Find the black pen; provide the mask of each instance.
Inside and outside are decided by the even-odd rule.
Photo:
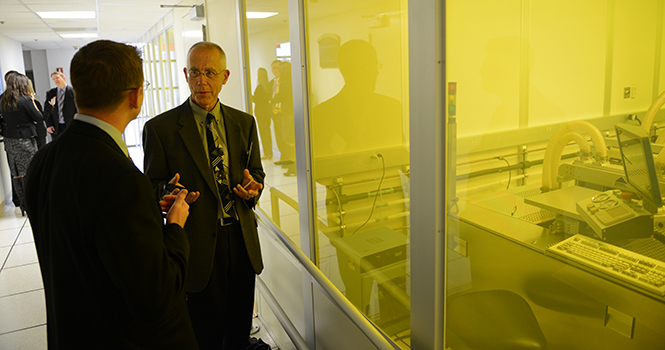
[[[254,142],[250,141],[249,149],[247,153],[247,160],[246,167],[244,168],[248,169],[249,165],[250,159],[253,143]],[[244,187],[243,185],[243,189],[247,189],[247,188],[253,181],[254,180],[250,180]]]
[[[249,149],[247,153],[247,160],[246,167],[244,168],[248,169],[250,161],[250,159],[253,143],[254,142],[250,141]]]
[[[166,183],[164,186],[164,190],[170,193],[171,192],[172,192],[176,189],[186,189],[186,188],[180,185],[176,184]]]

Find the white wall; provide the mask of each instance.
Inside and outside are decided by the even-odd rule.
[[[195,43],[202,40],[202,25],[205,25],[205,20],[193,21],[189,20],[189,9],[175,8],[172,13],[173,17],[174,38],[176,50],[176,60],[177,74],[180,84],[179,90],[181,104],[190,96],[190,92],[186,82],[183,70],[186,66],[186,55],[189,48]]]
[[[236,1],[220,0],[208,0],[205,4],[205,10],[208,33],[208,41],[213,42],[221,46],[225,51],[227,58],[227,68],[231,72],[230,77],[227,83],[223,88],[219,96],[221,102],[225,104],[241,110],[246,110],[245,87],[241,57],[240,35],[239,31],[237,18],[239,10],[236,5]]]
[[[271,64],[276,58],[275,46],[277,43],[288,42],[290,41],[288,23],[286,22],[282,28],[270,28],[270,30],[252,34],[249,38],[249,47],[250,69],[251,77],[250,81],[252,94],[256,86],[258,75],[257,77],[258,68],[264,68],[267,70],[269,79],[273,79],[274,76],[271,70]]]
[[[31,63],[34,79],[34,88],[38,98],[44,106],[47,91],[51,89],[52,80],[50,77],[50,72],[48,70],[48,65],[46,53],[46,50],[30,50]]]
[[[46,50],[47,67],[48,75],[50,81],[49,88],[54,88],[56,87],[50,78],[50,74],[56,71],[57,68],[63,68],[63,73],[64,73],[67,84],[70,85],[70,64],[74,54],[77,52],[73,49],[61,49],[59,50]]]
[[[0,35],[0,67],[2,75],[2,83],[4,88],[4,75],[7,71],[14,70],[23,73],[25,72],[21,43],[13,40],[2,35]]]

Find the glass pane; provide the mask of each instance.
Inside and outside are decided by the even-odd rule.
[[[160,105],[163,111],[167,111],[168,99],[166,89],[168,83],[169,77],[167,73],[168,67],[166,63],[166,59],[168,58],[168,54],[165,34],[161,34],[158,39],[159,41],[158,60],[159,58],[158,71],[158,86],[157,86],[159,93],[161,101]]]
[[[408,348],[410,334],[409,259],[408,255],[409,225],[408,70],[407,6],[405,0],[379,1],[358,0],[353,2],[308,2],[306,8],[307,45],[313,171],[316,198],[319,268],[358,309],[403,347]]]
[[[665,334],[657,327],[665,312],[665,243],[661,188],[665,182],[657,153],[663,148],[656,138],[665,115],[646,112],[661,92],[664,12],[662,0],[523,1],[519,0],[487,1],[446,1],[447,148],[446,205],[446,348],[496,349],[497,344],[527,344],[534,349],[650,349],[665,344]]]
[[[156,39],[151,42],[151,49],[153,57],[152,62],[152,73],[153,81],[151,81],[151,86],[153,97],[155,109],[155,115],[156,115],[164,111],[163,107],[161,106],[162,102],[161,96],[159,96],[158,90],[162,83],[161,80],[161,66],[159,44]]]
[[[283,48],[289,45],[289,34],[288,0],[275,0],[268,3],[257,1],[247,1],[246,6],[248,12],[276,12],[277,15],[261,19],[247,19],[247,32],[249,47],[249,59],[251,88],[254,114],[256,118],[259,131],[260,145],[253,145],[261,148],[264,169],[266,173],[265,185],[259,204],[260,209],[266,212],[273,220],[296,245],[300,245],[298,210],[295,153],[294,124],[290,56],[285,56]]]
[[[176,55],[174,41],[174,28],[167,30],[167,36],[169,48],[169,52],[168,56],[170,71],[170,85],[172,88],[171,92],[172,100],[172,107],[175,106],[180,105],[178,90],[179,84],[178,75],[179,77],[178,70],[176,64]]]
[[[153,85],[154,80],[154,54],[152,50],[152,45],[149,43],[144,46],[143,51],[145,55],[144,62],[144,78],[152,84],[149,85]],[[155,101],[152,97],[152,93],[154,86],[148,86],[144,94],[146,101],[147,99],[149,109],[148,116],[151,117],[156,115]]]

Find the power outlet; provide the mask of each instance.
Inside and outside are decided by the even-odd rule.
[[[626,99],[630,99],[631,97],[632,88],[630,87],[625,87],[623,91],[623,98]]]

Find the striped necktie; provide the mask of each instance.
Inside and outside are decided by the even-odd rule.
[[[224,153],[222,145],[222,141],[218,134],[217,129],[215,126],[216,123],[213,114],[207,114],[205,126],[207,142],[210,164],[222,203],[224,216],[234,216],[231,210],[234,203],[229,187],[228,175],[223,162]]]
[[[61,124],[65,123],[63,114],[64,100],[65,99],[64,92],[64,87],[63,89],[57,88],[57,98],[59,123]]]

